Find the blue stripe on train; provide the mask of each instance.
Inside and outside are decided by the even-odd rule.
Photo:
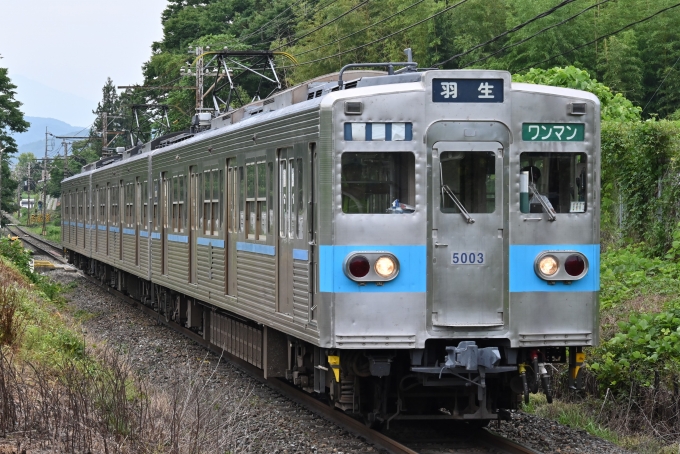
[[[427,285],[427,254],[425,245],[395,246],[383,246],[379,245],[369,246],[364,245],[356,246],[340,246],[320,245],[319,250],[320,282],[320,292],[340,292],[344,293],[361,292],[389,293],[396,292],[425,292]],[[343,270],[344,262],[349,253],[363,251],[369,252],[383,251],[392,253],[399,261],[400,270],[398,275],[394,280],[385,283],[381,286],[371,283],[361,286],[347,277]]]
[[[216,247],[217,248],[224,248],[224,240],[209,238],[202,237],[198,237],[197,240],[197,244],[199,245]]]
[[[561,245],[511,245],[509,257],[509,292],[587,292],[600,291],[600,244],[570,245],[559,244]],[[575,251],[583,253],[587,258],[589,266],[588,272],[583,278],[568,285],[561,282],[551,285],[537,276],[534,270],[534,263],[537,256],[544,251]]]
[[[240,242],[236,242],[236,249],[239,251],[243,251],[256,253],[266,255],[275,256],[275,247],[268,245],[254,243]]]

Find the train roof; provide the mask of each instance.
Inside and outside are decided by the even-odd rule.
[[[174,149],[180,144],[184,145],[272,120],[281,116],[318,108],[321,103],[321,99],[330,93],[340,91],[339,71],[315,78],[261,100],[255,101],[239,108],[219,115],[203,124],[196,122],[194,131],[183,131],[171,133],[134,147],[117,154],[83,166],[81,173],[64,179],[64,182],[81,178],[102,168],[116,167],[123,163],[127,164],[140,159],[147,159],[151,155]],[[343,91],[348,89],[420,82],[426,72],[412,70],[390,75],[383,71],[367,70],[344,71],[345,81],[342,82]],[[573,89],[524,83],[511,83],[513,90],[579,98],[599,104],[599,99],[591,93]]]

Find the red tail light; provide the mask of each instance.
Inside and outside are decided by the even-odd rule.
[[[370,270],[370,264],[367,258],[363,256],[354,256],[350,261],[348,265],[348,269],[351,275],[357,278],[361,278],[366,276]]]
[[[570,276],[580,276],[584,272],[585,268],[585,262],[581,256],[577,255],[570,255],[566,260],[564,264],[565,270]]]

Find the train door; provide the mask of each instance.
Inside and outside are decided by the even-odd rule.
[[[142,184],[139,177],[136,176],[134,188],[134,200],[132,210],[133,216],[132,223],[133,221],[134,232],[135,266],[139,267],[140,263],[140,256],[139,252],[140,246],[140,230],[139,225],[141,221],[141,209],[142,205],[141,200],[141,192]]]
[[[304,145],[279,150],[279,230],[278,253],[278,312],[294,315],[297,303],[300,317],[304,314],[304,318],[308,320],[309,288],[309,272],[310,246],[307,239],[308,233],[308,226],[306,222],[305,173],[305,162],[309,167],[308,152]]]
[[[197,203],[198,197],[197,193],[199,185],[198,184],[198,176],[196,166],[190,166],[189,171],[189,185],[188,216],[189,222],[188,231],[189,257],[188,282],[194,284],[197,282],[196,271],[197,263],[196,244],[197,230],[198,226],[197,221]]]
[[[106,213],[105,224],[106,252],[107,258],[110,254],[110,242],[109,235],[110,227],[109,222],[111,218],[111,188],[110,183],[107,183],[106,192],[106,202],[105,215]]]
[[[227,170],[226,211],[226,225],[227,231],[225,245],[225,262],[226,266],[225,275],[225,294],[233,296],[236,296],[236,243],[238,239],[239,225],[238,207],[239,193],[239,171],[244,172],[237,165],[236,158],[229,158],[227,161]]]
[[[76,190],[75,197],[75,225],[74,232],[75,236],[74,241],[74,245],[77,246],[79,245],[78,240],[78,223],[80,219],[79,220],[80,198],[80,190],[79,192],[77,188]],[[30,217],[30,209],[29,211],[29,219]]]
[[[504,281],[502,180],[503,176],[503,149],[501,144],[496,142],[438,142],[433,145],[432,161],[433,227],[432,233],[433,275],[432,284],[433,305],[432,324],[442,326],[494,326],[503,324],[503,307]]]
[[[123,218],[120,207],[125,207],[125,188],[123,180],[120,180],[117,192],[117,199],[116,201],[118,205],[116,212],[117,219],[117,223],[118,249],[118,259],[121,260],[123,259]]]
[[[167,172],[163,172],[161,175],[161,210],[160,208],[161,216],[160,226],[161,254],[161,274],[167,275],[167,248],[168,210],[169,182]]]

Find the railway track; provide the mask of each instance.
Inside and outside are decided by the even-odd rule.
[[[29,244],[33,248],[56,260],[61,263],[67,263],[67,260],[64,258],[62,249],[32,233],[15,224],[7,224],[5,227],[9,232],[19,237],[23,241]]]
[[[432,424],[426,424],[420,429],[417,424],[407,428],[399,428],[395,431],[384,433],[371,429],[361,422],[346,414],[332,408],[326,403],[280,379],[274,378],[265,379],[261,370],[213,345],[194,332],[166,319],[151,308],[112,288],[103,284],[97,279],[84,273],[79,274],[103,290],[145,313],[167,327],[179,332],[205,348],[227,359],[259,381],[276,390],[287,398],[334,423],[351,433],[365,440],[384,452],[399,454],[417,454],[424,448],[428,454],[451,452],[468,452],[494,454],[540,454],[539,452],[502,437],[487,429],[461,431],[457,432],[444,425],[438,431],[435,423],[436,435],[432,435]],[[17,225],[11,224],[6,228],[31,247],[62,263],[67,263],[60,248]]]

